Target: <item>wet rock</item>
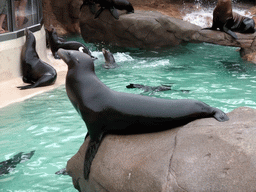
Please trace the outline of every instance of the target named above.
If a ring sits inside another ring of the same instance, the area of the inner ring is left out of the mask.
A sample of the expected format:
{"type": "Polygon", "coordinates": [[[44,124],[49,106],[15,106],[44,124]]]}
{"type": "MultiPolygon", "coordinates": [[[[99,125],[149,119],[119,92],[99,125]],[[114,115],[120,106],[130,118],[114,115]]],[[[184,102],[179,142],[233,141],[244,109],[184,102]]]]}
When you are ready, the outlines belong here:
{"type": "Polygon", "coordinates": [[[85,151],[88,143],[88,138],[83,144],[79,150],[67,163],[67,172],[71,175],[76,187],[81,189],[81,191],[145,191],[149,192],[162,191],[256,191],[256,171],[256,110],[244,107],[236,109],[228,114],[230,121],[221,123],[212,118],[202,119],[194,121],[182,127],[162,132],[149,134],[123,136],[115,135],[106,135],[92,164],[90,176],[88,181],[83,180],[83,163],[85,151]]]}

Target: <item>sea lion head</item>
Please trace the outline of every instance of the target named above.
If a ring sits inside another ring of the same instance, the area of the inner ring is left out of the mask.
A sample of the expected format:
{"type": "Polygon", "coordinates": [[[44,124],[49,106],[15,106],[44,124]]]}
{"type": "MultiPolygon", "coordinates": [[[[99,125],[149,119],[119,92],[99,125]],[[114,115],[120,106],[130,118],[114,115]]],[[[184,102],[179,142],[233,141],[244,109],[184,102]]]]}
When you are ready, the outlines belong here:
{"type": "Polygon", "coordinates": [[[26,37],[26,46],[32,46],[34,49],[36,45],[36,41],[35,37],[31,31],[27,28],[26,28],[24,32],[24,33],[26,37]]]}
{"type": "Polygon", "coordinates": [[[88,72],[94,72],[94,64],[92,59],[88,54],[78,51],[74,50],[70,50],[60,49],[58,50],[58,54],[63,61],[68,65],[68,69],[74,69],[74,68],[78,70],[82,70],[88,72]]]}
{"type": "Polygon", "coordinates": [[[116,63],[114,57],[112,53],[103,48],[102,51],[103,54],[105,59],[106,64],[115,64],[116,63]]]}

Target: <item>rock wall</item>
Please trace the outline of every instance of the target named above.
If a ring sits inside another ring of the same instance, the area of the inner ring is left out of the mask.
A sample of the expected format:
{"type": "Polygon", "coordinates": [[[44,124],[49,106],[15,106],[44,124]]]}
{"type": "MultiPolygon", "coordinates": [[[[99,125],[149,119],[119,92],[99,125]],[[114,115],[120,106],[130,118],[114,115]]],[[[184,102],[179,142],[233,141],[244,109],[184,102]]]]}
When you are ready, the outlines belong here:
{"type": "Polygon", "coordinates": [[[67,163],[67,171],[71,176],[76,187],[83,191],[98,191],[105,192],[109,191],[113,192],[126,191],[134,192],[138,191],[153,192],[160,191],[164,192],[193,191],[224,191],[228,192],[241,191],[256,191],[256,120],[256,110],[249,108],[239,108],[227,114],[231,120],[221,123],[212,118],[202,119],[194,121],[182,127],[162,132],[148,134],[120,136],[116,135],[106,135],[92,164],[90,176],[88,182],[83,179],[84,154],[88,144],[87,138],[79,150],[67,163]]]}
{"type": "Polygon", "coordinates": [[[47,29],[51,23],[56,29],[58,34],[61,35],[72,33],[80,33],[79,21],[80,11],[80,7],[83,1],[81,0],[43,0],[43,6],[44,22],[47,29]]]}

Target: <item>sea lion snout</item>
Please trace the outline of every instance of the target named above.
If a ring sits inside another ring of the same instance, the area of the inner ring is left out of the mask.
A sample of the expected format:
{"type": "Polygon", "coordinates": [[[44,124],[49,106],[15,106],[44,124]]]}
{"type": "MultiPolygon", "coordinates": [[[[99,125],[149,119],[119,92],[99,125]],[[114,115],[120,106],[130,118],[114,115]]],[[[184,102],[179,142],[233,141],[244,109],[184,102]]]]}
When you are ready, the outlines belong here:
{"type": "Polygon", "coordinates": [[[71,59],[70,57],[71,55],[70,51],[60,48],[57,52],[61,59],[67,64],[68,64],[71,59]]]}

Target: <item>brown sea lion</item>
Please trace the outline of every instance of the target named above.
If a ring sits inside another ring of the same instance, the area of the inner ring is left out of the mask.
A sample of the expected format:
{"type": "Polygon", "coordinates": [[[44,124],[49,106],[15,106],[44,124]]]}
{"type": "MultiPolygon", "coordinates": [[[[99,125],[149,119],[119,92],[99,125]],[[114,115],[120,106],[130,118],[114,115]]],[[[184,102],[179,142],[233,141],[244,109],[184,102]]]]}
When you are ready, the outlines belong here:
{"type": "Polygon", "coordinates": [[[233,32],[246,33],[254,33],[255,31],[254,26],[255,28],[255,23],[253,19],[240,15],[239,14],[232,11],[232,4],[231,0],[218,0],[217,6],[215,8],[213,12],[213,22],[212,27],[208,28],[203,28],[206,29],[216,30],[219,28],[220,30],[225,32],[230,35],[235,39],[237,39],[237,35],[233,32]]]}

